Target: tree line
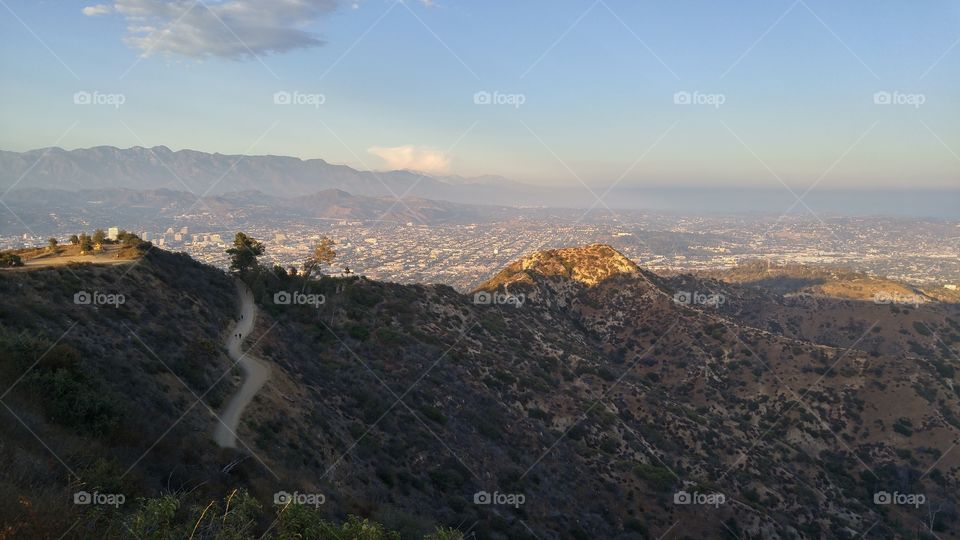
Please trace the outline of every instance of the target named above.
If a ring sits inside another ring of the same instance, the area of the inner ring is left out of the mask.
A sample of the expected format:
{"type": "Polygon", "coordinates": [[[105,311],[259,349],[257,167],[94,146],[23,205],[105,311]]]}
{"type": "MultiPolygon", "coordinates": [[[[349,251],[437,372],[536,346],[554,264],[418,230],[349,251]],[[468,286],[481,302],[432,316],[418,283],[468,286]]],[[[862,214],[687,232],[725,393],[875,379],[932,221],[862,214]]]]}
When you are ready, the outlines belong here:
{"type": "MultiPolygon", "coordinates": [[[[335,243],[330,237],[323,236],[319,242],[313,249],[309,257],[304,261],[299,269],[293,266],[285,269],[278,265],[273,268],[274,273],[289,276],[299,276],[306,280],[323,276],[324,267],[330,267],[336,258],[335,243]]],[[[233,246],[225,251],[230,257],[230,270],[241,275],[246,275],[263,269],[257,258],[264,254],[265,248],[261,242],[242,232],[237,232],[233,242],[233,246]]],[[[349,268],[344,267],[344,273],[350,273],[349,268]]]]}

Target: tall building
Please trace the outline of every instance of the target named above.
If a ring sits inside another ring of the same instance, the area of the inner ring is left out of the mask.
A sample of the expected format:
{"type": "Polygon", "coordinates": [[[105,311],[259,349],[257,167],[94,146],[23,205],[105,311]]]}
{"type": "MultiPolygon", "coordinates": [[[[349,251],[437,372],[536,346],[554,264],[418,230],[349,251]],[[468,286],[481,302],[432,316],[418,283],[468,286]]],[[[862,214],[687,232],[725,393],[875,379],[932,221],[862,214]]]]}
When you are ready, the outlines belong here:
{"type": "Polygon", "coordinates": [[[119,228],[117,227],[111,227],[108,229],[108,233],[107,235],[108,239],[112,241],[116,241],[118,239],[119,233],[119,228]]]}

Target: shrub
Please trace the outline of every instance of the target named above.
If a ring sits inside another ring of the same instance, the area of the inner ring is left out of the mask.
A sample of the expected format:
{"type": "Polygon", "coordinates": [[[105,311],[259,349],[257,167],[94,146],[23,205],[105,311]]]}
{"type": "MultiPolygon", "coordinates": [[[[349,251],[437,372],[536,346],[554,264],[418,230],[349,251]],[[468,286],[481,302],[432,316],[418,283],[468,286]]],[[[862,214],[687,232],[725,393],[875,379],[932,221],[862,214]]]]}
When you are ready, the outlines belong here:
{"type": "Polygon", "coordinates": [[[348,327],[348,332],[349,336],[359,341],[364,341],[368,339],[370,335],[370,329],[364,325],[360,324],[353,324],[348,327]]]}
{"type": "Polygon", "coordinates": [[[5,253],[0,253],[0,267],[16,267],[23,266],[22,260],[20,256],[16,254],[8,252],[3,252],[5,253]]]}
{"type": "Polygon", "coordinates": [[[675,479],[674,475],[667,469],[663,467],[640,463],[634,467],[634,473],[656,490],[663,492],[668,491],[674,485],[675,479]]]}
{"type": "Polygon", "coordinates": [[[923,336],[931,336],[932,333],[929,327],[924,323],[920,321],[914,321],[913,324],[915,331],[919,334],[923,336]]]}

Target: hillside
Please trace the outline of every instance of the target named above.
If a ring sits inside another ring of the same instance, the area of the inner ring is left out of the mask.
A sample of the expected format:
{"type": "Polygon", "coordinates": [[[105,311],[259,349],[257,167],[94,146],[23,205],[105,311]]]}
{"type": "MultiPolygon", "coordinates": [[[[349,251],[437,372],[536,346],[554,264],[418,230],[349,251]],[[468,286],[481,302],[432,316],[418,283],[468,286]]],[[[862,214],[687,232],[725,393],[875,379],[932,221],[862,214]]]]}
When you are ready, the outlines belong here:
{"type": "Polygon", "coordinates": [[[785,295],[815,295],[864,301],[872,301],[876,298],[918,296],[920,303],[934,299],[924,294],[918,288],[891,280],[856,272],[842,268],[822,268],[791,264],[778,265],[763,260],[739,265],[731,269],[708,272],[702,272],[701,275],[785,295]]]}
{"type": "Polygon", "coordinates": [[[865,350],[903,356],[916,356],[940,363],[952,363],[958,358],[948,344],[960,341],[959,311],[960,298],[955,291],[942,288],[921,288],[891,280],[842,269],[825,269],[796,266],[769,266],[763,263],[753,263],[729,270],[700,274],[708,278],[703,282],[692,276],[670,278],[671,285],[681,290],[698,287],[723,294],[731,300],[724,311],[742,323],[794,338],[842,347],[851,346],[858,338],[863,342],[858,346],[865,350]],[[862,334],[872,325],[869,335],[862,334]]]}
{"type": "Polygon", "coordinates": [[[271,379],[243,415],[238,450],[218,449],[211,438],[218,411],[240,383],[221,343],[238,310],[233,282],[222,272],[156,249],[130,266],[73,265],[60,268],[0,272],[2,347],[1,389],[16,385],[2,400],[14,414],[0,415],[0,522],[10,537],[122,537],[140,502],[114,509],[75,507],[69,500],[77,485],[104,486],[129,494],[128,501],[175,491],[187,506],[224,498],[240,486],[264,507],[248,536],[262,535],[278,511],[272,500],[278,491],[325,494],[320,515],[337,522],[359,514],[414,539],[443,524],[486,538],[875,538],[960,537],[958,514],[960,395],[956,371],[960,329],[957,305],[940,303],[906,307],[824,298],[802,310],[781,294],[696,276],[662,277],[640,268],[607,245],[533,253],[511,264],[469,296],[442,285],[398,285],[351,277],[310,281],[266,270],[247,277],[261,312],[246,346],[273,367],[271,379]],[[71,304],[78,289],[125,295],[118,307],[71,304]],[[922,505],[883,504],[883,493],[924,495],[922,505]],[[282,292],[314,296],[315,302],[277,302],[282,292]],[[17,380],[40,357],[30,376],[17,380]]]}

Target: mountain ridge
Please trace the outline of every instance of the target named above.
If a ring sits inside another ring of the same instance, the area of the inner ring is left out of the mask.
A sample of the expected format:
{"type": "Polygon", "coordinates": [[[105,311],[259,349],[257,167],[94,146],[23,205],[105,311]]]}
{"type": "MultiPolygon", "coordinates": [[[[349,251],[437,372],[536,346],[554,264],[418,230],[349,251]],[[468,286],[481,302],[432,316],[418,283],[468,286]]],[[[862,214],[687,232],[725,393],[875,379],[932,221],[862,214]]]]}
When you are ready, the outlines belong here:
{"type": "Polygon", "coordinates": [[[288,197],[296,197],[327,189],[338,189],[362,196],[410,196],[474,204],[510,204],[514,197],[507,193],[500,195],[490,188],[533,191],[532,187],[489,174],[474,179],[457,176],[432,175],[403,170],[383,171],[363,171],[317,158],[306,159],[275,155],[236,155],[204,152],[190,149],[172,150],[165,146],[120,148],[109,145],[69,150],[55,147],[18,152],[0,150],[0,188],[20,187],[61,188],[66,185],[89,189],[106,188],[155,189],[163,187],[204,195],[255,189],[288,197]]]}

